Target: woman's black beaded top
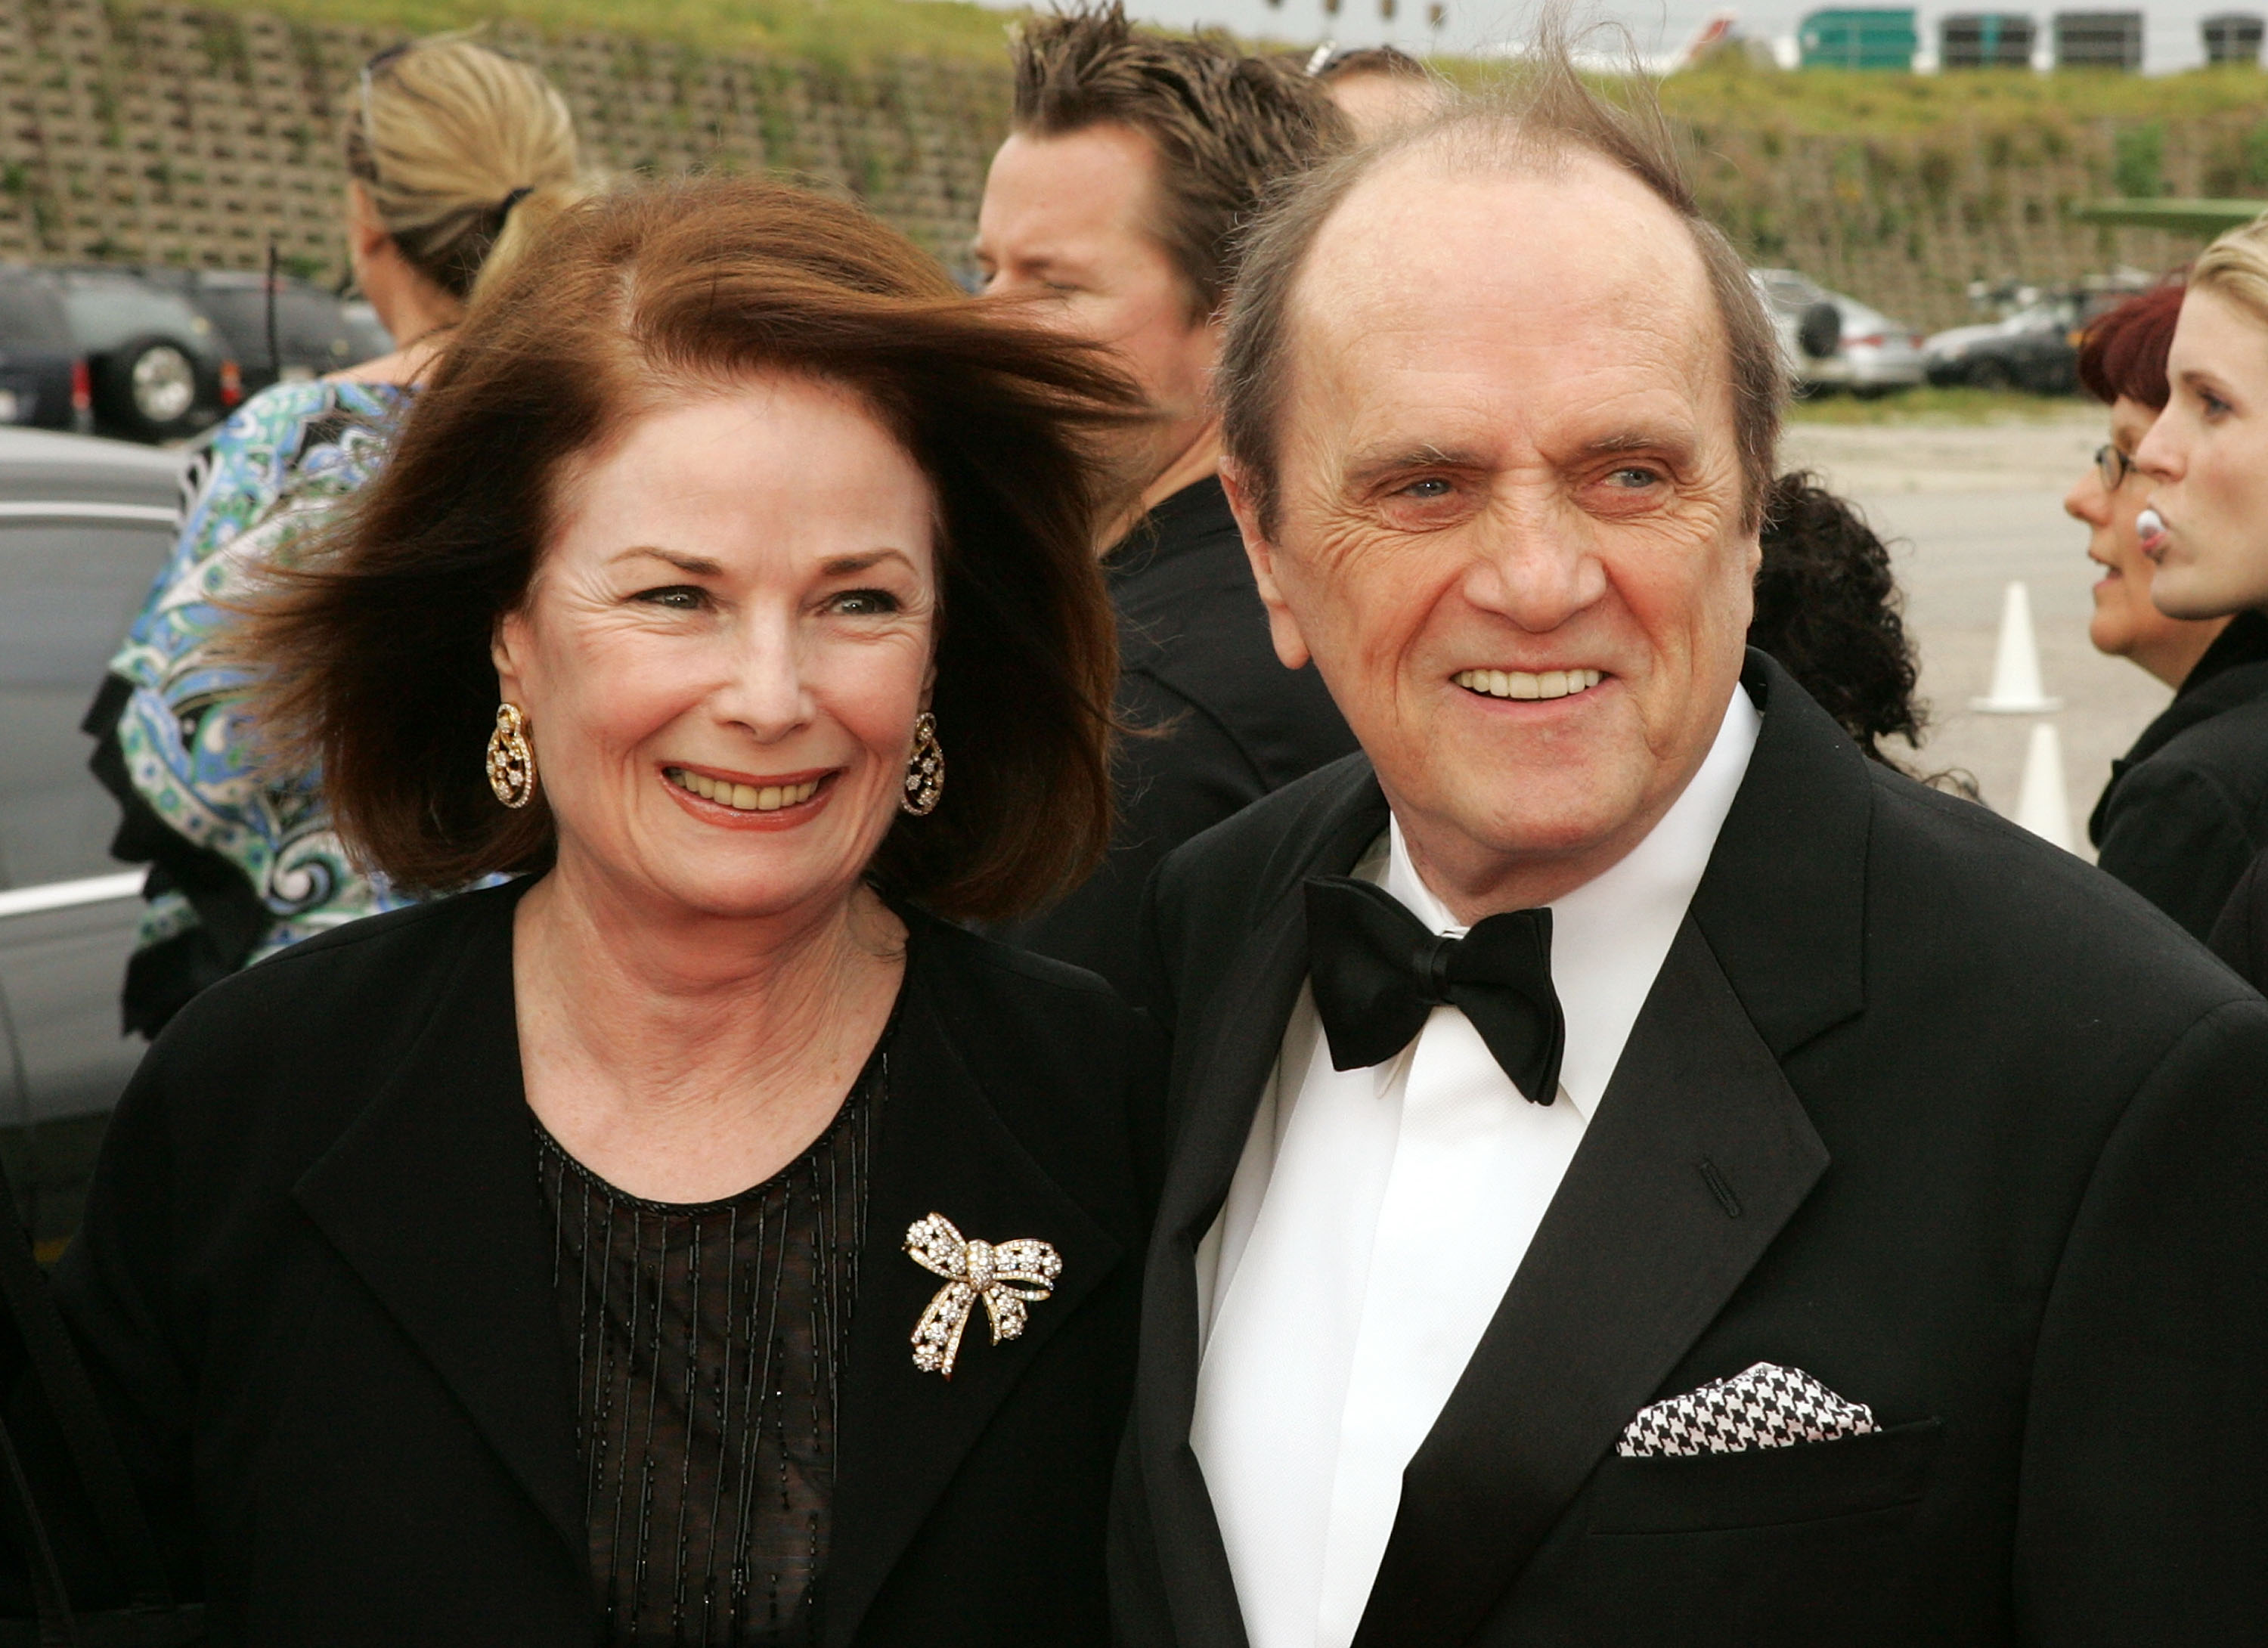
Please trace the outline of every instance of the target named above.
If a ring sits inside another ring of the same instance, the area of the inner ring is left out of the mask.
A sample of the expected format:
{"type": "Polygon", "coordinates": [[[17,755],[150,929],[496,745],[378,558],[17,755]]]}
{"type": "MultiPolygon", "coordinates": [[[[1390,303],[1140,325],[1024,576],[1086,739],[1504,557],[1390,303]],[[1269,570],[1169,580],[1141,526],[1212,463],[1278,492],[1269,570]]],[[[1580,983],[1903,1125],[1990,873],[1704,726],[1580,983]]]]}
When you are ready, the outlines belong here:
{"type": "Polygon", "coordinates": [[[651,1203],[615,1189],[577,1163],[539,1126],[540,1180],[556,1230],[554,1291],[578,1376],[576,1402],[592,1559],[612,1648],[763,1648],[816,1641],[816,1596],[829,1548],[838,1391],[857,1282],[874,1122],[887,1088],[887,1033],[827,1132],[776,1176],[726,1201],[692,1205],[651,1203]]]}

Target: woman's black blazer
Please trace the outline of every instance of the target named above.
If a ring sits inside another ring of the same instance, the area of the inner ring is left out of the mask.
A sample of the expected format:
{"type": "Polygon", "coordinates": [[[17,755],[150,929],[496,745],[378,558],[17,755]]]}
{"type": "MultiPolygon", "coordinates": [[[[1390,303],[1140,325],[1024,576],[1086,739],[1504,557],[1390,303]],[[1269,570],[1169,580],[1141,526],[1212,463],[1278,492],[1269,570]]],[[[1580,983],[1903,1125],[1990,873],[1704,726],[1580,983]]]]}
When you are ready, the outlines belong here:
{"type": "MultiPolygon", "coordinates": [[[[295,947],[200,996],[154,1046],[116,1112],[85,1217],[54,1283],[187,1583],[207,1600],[220,1643],[567,1648],[599,1641],[568,1364],[517,1050],[511,961],[515,884],[355,923],[295,947]]],[[[1102,1551],[1107,1488],[1130,1387],[1147,1177],[1138,1167],[1159,1068],[1146,1025],[1091,975],[912,914],[909,962],[873,1159],[869,1218],[842,1398],[833,1543],[821,1591],[827,1644],[1099,1644],[1106,1641],[1102,1551]],[[909,1335],[939,1282],[902,1252],[906,1226],[935,1210],[972,1239],[1043,1238],[1063,1255],[1062,1280],[1019,1340],[993,1346],[978,1309],[951,1381],[914,1368],[909,1335]]]]}

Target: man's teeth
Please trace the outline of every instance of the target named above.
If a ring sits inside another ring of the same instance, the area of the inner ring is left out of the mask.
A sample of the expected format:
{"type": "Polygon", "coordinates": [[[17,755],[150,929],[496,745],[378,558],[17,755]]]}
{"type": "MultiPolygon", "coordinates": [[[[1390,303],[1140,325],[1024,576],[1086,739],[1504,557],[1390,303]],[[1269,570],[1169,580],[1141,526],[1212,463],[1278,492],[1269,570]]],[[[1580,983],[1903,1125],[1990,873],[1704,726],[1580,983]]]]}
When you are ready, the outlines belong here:
{"type": "Polygon", "coordinates": [[[816,779],[793,785],[760,787],[714,780],[703,775],[677,768],[665,769],[665,776],[674,784],[703,798],[743,812],[770,812],[806,802],[817,790],[820,781],[816,779]]]}
{"type": "Polygon", "coordinates": [[[1539,673],[1476,669],[1462,672],[1453,678],[1456,685],[1473,691],[1500,698],[1529,700],[1560,698],[1596,686],[1602,678],[1602,672],[1591,669],[1543,672],[1539,673]]]}

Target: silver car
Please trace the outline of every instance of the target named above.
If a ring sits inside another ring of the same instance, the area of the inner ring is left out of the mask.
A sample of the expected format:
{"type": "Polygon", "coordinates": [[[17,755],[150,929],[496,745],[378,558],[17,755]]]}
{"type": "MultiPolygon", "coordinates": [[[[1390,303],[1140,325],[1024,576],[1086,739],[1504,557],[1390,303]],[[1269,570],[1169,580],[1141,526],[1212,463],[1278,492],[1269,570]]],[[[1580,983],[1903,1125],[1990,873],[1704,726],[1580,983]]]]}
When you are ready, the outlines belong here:
{"type": "Polygon", "coordinates": [[[143,1044],[121,1034],[119,990],[137,924],[143,875],[108,857],[120,809],[87,769],[93,745],[81,726],[112,655],[166,561],[176,537],[184,453],[79,436],[0,427],[0,1148],[26,1218],[49,1251],[77,1223],[78,1202],[107,1113],[138,1059],[143,1044]]]}
{"type": "Polygon", "coordinates": [[[1879,394],[1923,383],[1926,366],[1923,335],[1848,296],[1827,291],[1795,270],[1756,269],[1751,275],[1774,320],[1790,372],[1802,389],[1846,388],[1861,394],[1879,394]]]}

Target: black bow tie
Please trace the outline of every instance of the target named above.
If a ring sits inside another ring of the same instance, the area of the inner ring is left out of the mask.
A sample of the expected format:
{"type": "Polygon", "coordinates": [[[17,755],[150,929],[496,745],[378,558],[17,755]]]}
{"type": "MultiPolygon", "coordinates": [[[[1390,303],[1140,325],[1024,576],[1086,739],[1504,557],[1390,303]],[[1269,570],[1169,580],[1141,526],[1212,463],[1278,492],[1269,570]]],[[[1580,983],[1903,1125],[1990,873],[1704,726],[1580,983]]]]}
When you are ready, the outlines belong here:
{"type": "Polygon", "coordinates": [[[1564,1016],[1550,974],[1551,912],[1542,908],[1489,916],[1461,938],[1433,934],[1391,894],[1368,882],[1341,877],[1314,877],[1305,881],[1311,990],[1336,1070],[1374,1066],[1394,1057],[1418,1034],[1433,1006],[1447,1004],[1463,1011],[1512,1082],[1533,1102],[1549,1105],[1556,1097],[1565,1044],[1564,1016]]]}

